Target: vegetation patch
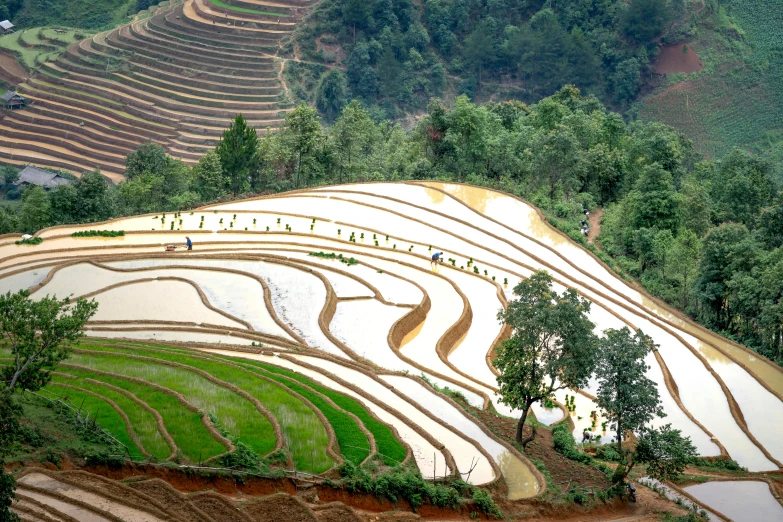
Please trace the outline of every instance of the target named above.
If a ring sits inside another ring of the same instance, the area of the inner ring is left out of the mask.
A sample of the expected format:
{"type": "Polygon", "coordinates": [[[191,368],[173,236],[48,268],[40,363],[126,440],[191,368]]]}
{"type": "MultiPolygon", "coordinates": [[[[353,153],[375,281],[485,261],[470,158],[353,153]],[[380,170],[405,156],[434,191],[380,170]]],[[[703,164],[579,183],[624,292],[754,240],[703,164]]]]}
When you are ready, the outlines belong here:
{"type": "Polygon", "coordinates": [[[121,237],[125,236],[125,230],[114,231],[116,230],[86,230],[84,231],[78,231],[71,234],[72,237],[121,237]]]}
{"type": "Polygon", "coordinates": [[[34,238],[29,238],[15,241],[16,246],[17,245],[38,245],[42,243],[43,242],[43,238],[39,237],[32,237],[34,238]]]}

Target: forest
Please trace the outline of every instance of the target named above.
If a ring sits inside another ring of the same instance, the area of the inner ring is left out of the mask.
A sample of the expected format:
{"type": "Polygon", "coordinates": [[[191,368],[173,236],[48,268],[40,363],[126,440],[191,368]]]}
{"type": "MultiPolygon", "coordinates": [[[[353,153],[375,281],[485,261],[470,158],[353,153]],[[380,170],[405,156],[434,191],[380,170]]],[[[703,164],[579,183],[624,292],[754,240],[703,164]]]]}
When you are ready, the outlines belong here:
{"type": "MultiPolygon", "coordinates": [[[[315,109],[302,104],[288,114],[281,132],[258,135],[239,115],[216,149],[192,168],[170,157],[156,144],[145,144],[127,157],[127,182],[110,186],[100,172],[89,173],[70,184],[45,193],[40,187],[23,191],[20,205],[0,207],[0,233],[34,231],[56,224],[99,221],[124,215],[185,209],[242,195],[270,193],[318,185],[383,180],[389,181],[433,179],[465,182],[499,189],[519,196],[539,206],[554,225],[591,250],[626,277],[638,279],[647,290],[689,314],[704,325],[750,347],[780,364],[783,360],[783,207],[781,180],[769,160],[737,148],[718,160],[704,160],[684,135],[658,122],[626,124],[619,115],[608,110],[596,96],[583,94],[575,86],[569,86],[531,106],[516,101],[477,105],[461,95],[450,108],[437,98],[429,103],[426,114],[410,132],[387,120],[378,121],[356,100],[343,109],[332,125],[326,126],[315,109]],[[583,209],[595,210],[599,206],[605,213],[596,244],[589,244],[580,232],[583,209]]],[[[6,196],[20,197],[12,185],[18,170],[4,166],[6,196]]]]}
{"type": "MultiPolygon", "coordinates": [[[[347,66],[344,73],[335,68],[321,78],[317,93],[320,107],[339,106],[352,97],[378,106],[384,116],[395,118],[399,112],[425,108],[430,96],[442,96],[446,90],[471,97],[494,93],[531,102],[551,94],[565,84],[573,84],[614,107],[623,108],[636,98],[656,56],[661,35],[677,40],[689,26],[672,22],[685,19],[688,9],[686,0],[630,0],[555,1],[533,0],[429,0],[419,6],[411,0],[325,0],[298,32],[295,43],[306,60],[327,64],[340,60],[347,66]]],[[[289,63],[292,68],[288,73],[296,81],[304,64],[289,63]]],[[[294,94],[306,100],[307,90],[301,86],[294,94]]]]}

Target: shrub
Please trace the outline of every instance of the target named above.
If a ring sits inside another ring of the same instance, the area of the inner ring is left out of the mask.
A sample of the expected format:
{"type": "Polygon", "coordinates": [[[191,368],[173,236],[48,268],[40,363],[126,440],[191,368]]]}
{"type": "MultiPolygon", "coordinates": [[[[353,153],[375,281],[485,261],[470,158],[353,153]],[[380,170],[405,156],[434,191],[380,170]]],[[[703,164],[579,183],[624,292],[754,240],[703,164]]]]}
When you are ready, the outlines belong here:
{"type": "Polygon", "coordinates": [[[567,423],[560,423],[552,429],[554,449],[563,455],[567,458],[586,464],[590,464],[593,459],[587,454],[576,449],[576,443],[567,423]]]}
{"type": "Polygon", "coordinates": [[[499,519],[503,516],[494,501],[486,490],[476,488],[473,492],[473,501],[479,509],[487,515],[499,519]]]}
{"type": "Polygon", "coordinates": [[[125,231],[123,230],[116,231],[112,230],[88,230],[84,231],[79,231],[72,233],[72,237],[121,237],[125,235],[125,231]]]}
{"type": "Polygon", "coordinates": [[[614,446],[615,445],[603,445],[596,448],[596,457],[600,459],[615,462],[619,462],[622,460],[622,456],[618,453],[614,446]]]}
{"type": "Polygon", "coordinates": [[[39,237],[33,237],[35,238],[31,238],[14,241],[16,245],[37,245],[43,242],[43,238],[39,237]]]}
{"type": "MultiPolygon", "coordinates": [[[[308,255],[312,257],[317,257],[322,258],[333,259],[337,257],[338,256],[334,252],[330,253],[326,253],[322,251],[318,252],[310,252],[308,255]]],[[[342,257],[341,254],[340,257],[342,257]]]]}

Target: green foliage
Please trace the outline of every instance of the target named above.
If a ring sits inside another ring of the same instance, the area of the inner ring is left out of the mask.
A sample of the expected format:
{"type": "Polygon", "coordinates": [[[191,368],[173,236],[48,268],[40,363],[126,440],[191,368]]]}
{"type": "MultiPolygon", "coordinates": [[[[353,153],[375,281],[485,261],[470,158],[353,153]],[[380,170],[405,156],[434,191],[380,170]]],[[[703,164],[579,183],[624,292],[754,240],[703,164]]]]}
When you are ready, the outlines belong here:
{"type": "Polygon", "coordinates": [[[129,11],[134,11],[138,0],[22,0],[18,17],[14,18],[14,23],[21,27],[31,27],[51,25],[63,25],[63,26],[97,30],[110,28],[126,21],[129,11]]]}
{"type": "Polygon", "coordinates": [[[681,432],[671,428],[671,423],[656,429],[644,429],[639,439],[636,449],[636,461],[646,465],[647,474],[651,477],[660,481],[667,481],[678,477],[698,454],[689,437],[682,437],[681,432]]]}
{"type": "Polygon", "coordinates": [[[588,465],[593,460],[591,456],[578,450],[572,433],[568,424],[564,422],[557,425],[552,429],[553,443],[555,450],[568,458],[588,465]]]}
{"type": "Polygon", "coordinates": [[[318,89],[316,97],[316,106],[328,121],[334,121],[340,114],[347,101],[346,98],[347,82],[344,74],[340,70],[335,68],[330,70],[322,76],[318,89]]]}
{"type": "Polygon", "coordinates": [[[486,490],[475,488],[473,491],[473,500],[476,506],[485,514],[493,518],[500,519],[504,517],[490,495],[486,490]]]}
{"type": "Polygon", "coordinates": [[[15,244],[20,245],[37,245],[42,243],[43,242],[43,238],[39,237],[32,237],[34,238],[29,238],[15,241],[15,244]]]}
{"type": "Polygon", "coordinates": [[[8,293],[0,296],[0,330],[3,338],[8,344],[13,362],[1,369],[0,376],[4,385],[12,392],[18,390],[36,391],[47,384],[51,378],[50,372],[62,361],[70,355],[69,345],[76,343],[84,335],[83,330],[86,323],[97,311],[97,304],[94,300],[78,299],[74,304],[67,298],[59,300],[55,297],[46,296],[37,300],[30,299],[28,290],[23,290],[15,294],[8,293]]]}
{"type": "Polygon", "coordinates": [[[71,234],[72,237],[122,237],[126,234],[124,230],[86,230],[84,231],[78,231],[71,234]]]}
{"type": "Polygon", "coordinates": [[[604,336],[600,341],[600,349],[601,355],[595,371],[599,386],[597,393],[597,405],[602,409],[616,434],[618,452],[622,454],[622,441],[627,431],[638,433],[654,418],[664,416],[656,384],[645,375],[649,368],[645,362],[645,357],[655,346],[650,338],[639,331],[633,336],[629,329],[624,327],[620,330],[608,329],[604,331],[604,336]]]}
{"type": "Polygon", "coordinates": [[[534,403],[549,397],[558,389],[583,387],[594,370],[597,355],[596,338],[593,332],[594,325],[587,317],[590,307],[589,301],[583,299],[572,289],[567,289],[561,296],[552,290],[552,279],[546,271],[537,271],[529,278],[520,282],[514,289],[514,298],[505,309],[498,312],[498,320],[509,325],[513,330],[512,336],[503,342],[498,350],[495,366],[500,373],[498,381],[502,403],[523,412],[517,427],[516,441],[522,443],[522,428],[529,409],[534,403]]]}
{"type": "MultiPolygon", "coordinates": [[[[248,126],[242,115],[238,114],[228,130],[224,131],[222,137],[215,150],[219,158],[223,174],[228,177],[230,190],[235,195],[245,191],[256,184],[259,173],[258,156],[258,138],[255,129],[248,126]]],[[[209,177],[215,177],[214,172],[209,177]]]]}
{"type": "MultiPolygon", "coordinates": [[[[370,493],[378,497],[385,498],[395,502],[399,499],[407,500],[415,510],[426,502],[438,507],[457,508],[461,504],[462,494],[465,486],[463,482],[448,485],[431,483],[424,480],[418,471],[407,467],[397,466],[377,475],[373,475],[349,461],[339,467],[341,479],[339,484],[349,491],[370,493]]],[[[486,492],[476,495],[474,488],[473,496],[478,498],[477,505],[488,514],[502,516],[491,498],[486,492]]]]}
{"type": "Polygon", "coordinates": [[[701,469],[708,470],[716,470],[739,471],[747,471],[747,469],[742,467],[734,460],[727,458],[713,458],[697,457],[693,459],[693,465],[701,469]]]}

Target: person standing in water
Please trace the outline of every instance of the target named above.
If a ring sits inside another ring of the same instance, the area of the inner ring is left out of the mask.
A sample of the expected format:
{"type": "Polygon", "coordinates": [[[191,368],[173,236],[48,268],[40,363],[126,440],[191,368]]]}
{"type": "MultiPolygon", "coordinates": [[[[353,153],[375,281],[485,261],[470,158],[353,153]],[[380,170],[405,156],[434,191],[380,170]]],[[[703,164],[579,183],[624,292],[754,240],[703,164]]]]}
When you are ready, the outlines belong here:
{"type": "Polygon", "coordinates": [[[431,260],[431,264],[435,264],[442,263],[442,258],[443,252],[438,252],[434,254],[433,253],[431,260]]]}
{"type": "Polygon", "coordinates": [[[192,250],[192,240],[188,237],[190,236],[186,236],[187,248],[187,250],[192,250]]]}

